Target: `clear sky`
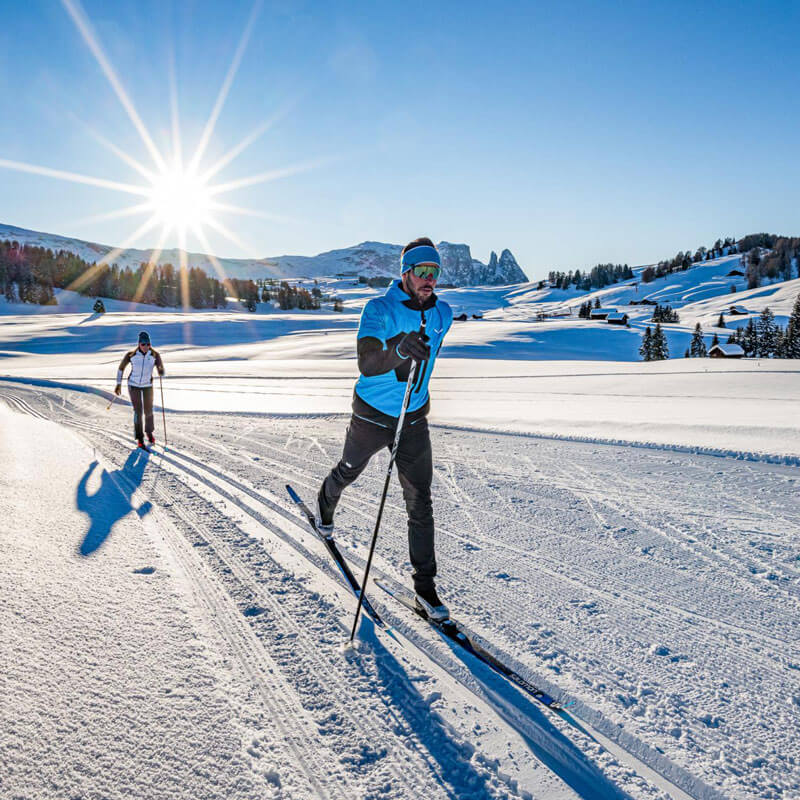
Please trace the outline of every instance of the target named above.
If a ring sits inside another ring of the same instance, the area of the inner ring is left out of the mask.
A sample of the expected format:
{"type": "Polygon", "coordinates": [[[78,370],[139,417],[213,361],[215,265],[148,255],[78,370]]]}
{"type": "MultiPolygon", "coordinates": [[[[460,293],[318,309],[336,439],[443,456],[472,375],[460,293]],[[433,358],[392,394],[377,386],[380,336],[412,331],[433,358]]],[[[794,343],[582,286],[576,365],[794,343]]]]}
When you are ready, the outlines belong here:
{"type": "MultiPolygon", "coordinates": [[[[419,235],[471,245],[474,256],[486,261],[492,249],[510,248],[530,277],[601,262],[645,263],[727,236],[762,231],[800,235],[798,149],[800,56],[798,3],[594,2],[272,2],[128,0],[109,2],[65,0],[0,0],[4,18],[0,33],[0,159],[140,186],[150,183],[92,132],[152,171],[153,157],[75,22],[85,19],[157,149],[172,162],[171,72],[174,76],[185,160],[199,142],[251,18],[255,21],[201,163],[208,168],[270,119],[274,123],[215,175],[211,183],[223,183],[299,165],[309,169],[227,192],[216,199],[278,219],[222,213],[215,217],[237,241],[206,225],[208,241],[218,256],[241,257],[315,253],[368,240],[402,243],[419,235]]],[[[0,222],[119,245],[148,218],[144,215],[109,219],[95,218],[147,199],[113,190],[0,168],[0,222]]],[[[137,237],[135,246],[155,246],[160,226],[137,237]]],[[[190,235],[189,248],[205,249],[190,235]]],[[[165,244],[178,245],[174,231],[165,244]]]]}

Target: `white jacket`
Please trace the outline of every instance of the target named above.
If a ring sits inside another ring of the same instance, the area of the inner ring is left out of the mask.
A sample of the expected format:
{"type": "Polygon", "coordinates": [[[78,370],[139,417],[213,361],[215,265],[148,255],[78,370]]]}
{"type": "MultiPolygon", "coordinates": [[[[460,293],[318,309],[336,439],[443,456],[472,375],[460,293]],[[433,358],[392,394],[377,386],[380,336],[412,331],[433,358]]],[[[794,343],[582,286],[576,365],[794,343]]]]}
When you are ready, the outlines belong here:
{"type": "Polygon", "coordinates": [[[128,385],[139,388],[152,387],[152,375],[154,367],[158,369],[159,375],[163,376],[165,373],[160,354],[150,347],[145,354],[138,348],[125,354],[119,366],[117,374],[117,384],[121,384],[126,365],[131,364],[131,371],[128,377],[128,385]]]}

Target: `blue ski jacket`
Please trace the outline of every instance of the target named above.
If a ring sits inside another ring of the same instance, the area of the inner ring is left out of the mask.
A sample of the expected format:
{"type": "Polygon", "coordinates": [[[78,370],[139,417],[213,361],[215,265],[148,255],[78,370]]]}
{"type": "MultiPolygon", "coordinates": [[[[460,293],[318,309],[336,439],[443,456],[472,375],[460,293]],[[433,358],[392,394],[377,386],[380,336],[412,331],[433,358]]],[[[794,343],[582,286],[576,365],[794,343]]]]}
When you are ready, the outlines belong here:
{"type": "MultiPolygon", "coordinates": [[[[412,359],[399,356],[395,348],[404,335],[421,327],[422,313],[417,303],[403,289],[400,281],[394,281],[384,296],[368,301],[362,312],[358,332],[360,376],[355,387],[355,393],[362,401],[383,414],[397,418],[400,413],[412,359]],[[383,348],[377,373],[372,369],[366,371],[362,357],[362,342],[367,338],[379,340],[383,348]]],[[[453,316],[451,307],[433,294],[425,304],[426,333],[431,352],[430,360],[420,363],[410,397],[408,411],[412,413],[424,408],[429,401],[428,386],[435,361],[445,336],[452,324],[453,316]]]]}

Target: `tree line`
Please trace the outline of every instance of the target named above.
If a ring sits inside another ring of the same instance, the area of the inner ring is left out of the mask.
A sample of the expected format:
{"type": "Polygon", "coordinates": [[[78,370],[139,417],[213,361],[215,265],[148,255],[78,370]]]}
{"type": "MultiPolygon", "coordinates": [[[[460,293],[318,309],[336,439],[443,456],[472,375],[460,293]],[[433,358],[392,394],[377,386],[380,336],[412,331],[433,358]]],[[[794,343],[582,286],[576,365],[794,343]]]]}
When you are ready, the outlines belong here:
{"type": "Polygon", "coordinates": [[[800,277],[800,237],[773,237],[765,235],[761,235],[771,242],[768,253],[762,255],[761,248],[766,246],[758,244],[749,249],[743,257],[746,278],[749,289],[756,288],[761,285],[762,280],[775,280],[779,278],[784,281],[791,280],[795,264],[800,277]]]}
{"type": "MultiPolygon", "coordinates": [[[[785,328],[777,324],[773,312],[767,306],[756,321],[751,317],[745,326],[737,327],[727,338],[726,344],[738,344],[742,349],[746,358],[758,358],[800,359],[800,295],[798,295],[785,328]]],[[[713,347],[720,344],[719,335],[715,332],[710,343],[707,347],[699,321],[695,327],[690,344],[684,354],[686,358],[707,357],[713,347]]],[[[646,360],[654,360],[644,356],[645,341],[648,337],[646,330],[640,352],[646,360]]],[[[721,314],[719,321],[717,327],[725,327],[724,318],[721,314]]]]}
{"type": "Polygon", "coordinates": [[[746,357],[771,358],[785,359],[790,358],[800,358],[800,294],[795,303],[786,328],[777,324],[773,314],[769,307],[765,308],[756,322],[750,317],[746,326],[737,328],[729,337],[726,343],[740,344],[746,357]]]}
{"type": "MultiPolygon", "coordinates": [[[[281,309],[319,310],[322,300],[332,299],[335,312],[344,310],[339,298],[326,298],[316,284],[311,290],[291,286],[286,282],[230,278],[223,281],[211,277],[199,267],[189,267],[183,276],[172,264],[156,265],[141,264],[135,269],[121,268],[116,264],[101,264],[91,263],[66,250],[54,250],[3,239],[0,243],[0,291],[7,301],[47,305],[57,305],[54,290],[72,287],[81,295],[125,301],[134,301],[161,307],[177,307],[182,305],[184,289],[188,294],[188,305],[193,308],[226,308],[229,296],[235,298],[251,311],[255,311],[259,302],[277,302],[281,309]]],[[[106,310],[101,302],[98,311],[106,310]]]]}
{"type": "Polygon", "coordinates": [[[217,308],[227,306],[226,288],[220,281],[207,275],[202,269],[194,267],[187,270],[184,278],[172,264],[156,265],[141,264],[134,271],[129,267],[121,268],[116,264],[92,264],[67,250],[56,250],[5,240],[0,242],[0,289],[9,302],[56,304],[54,289],[65,289],[71,286],[81,295],[98,296],[125,301],[136,301],[164,307],[174,307],[183,303],[182,284],[187,288],[189,305],[194,308],[217,308]]]}
{"type": "MultiPolygon", "coordinates": [[[[630,267],[626,264],[610,264],[598,264],[590,270],[583,272],[579,269],[567,272],[551,271],[548,276],[548,281],[551,287],[559,289],[566,290],[573,286],[582,291],[588,291],[595,288],[601,288],[624,280],[633,279],[634,275],[630,267]]],[[[538,288],[544,288],[545,282],[541,281],[538,288]]]]}
{"type": "Polygon", "coordinates": [[[320,310],[322,302],[332,302],[334,311],[339,312],[343,311],[343,304],[340,298],[323,294],[316,280],[310,291],[303,287],[293,286],[285,281],[277,281],[272,279],[258,281],[261,292],[261,302],[277,302],[280,310],[320,310]]]}

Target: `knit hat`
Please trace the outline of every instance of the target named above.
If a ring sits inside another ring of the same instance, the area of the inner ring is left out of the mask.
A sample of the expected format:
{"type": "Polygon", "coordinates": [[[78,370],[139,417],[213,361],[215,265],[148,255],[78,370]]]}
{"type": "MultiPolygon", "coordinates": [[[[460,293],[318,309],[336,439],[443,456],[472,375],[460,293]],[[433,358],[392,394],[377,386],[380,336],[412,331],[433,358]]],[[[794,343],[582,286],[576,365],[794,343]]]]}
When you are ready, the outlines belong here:
{"type": "Polygon", "coordinates": [[[147,331],[140,331],[138,338],[138,344],[146,344],[151,345],[150,337],[147,331]]]}

